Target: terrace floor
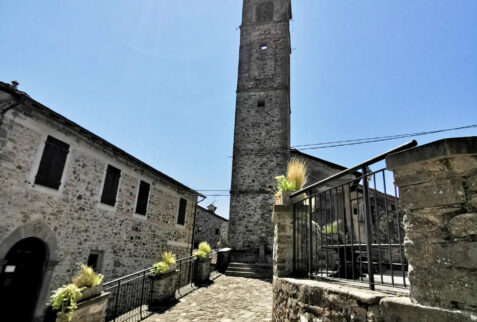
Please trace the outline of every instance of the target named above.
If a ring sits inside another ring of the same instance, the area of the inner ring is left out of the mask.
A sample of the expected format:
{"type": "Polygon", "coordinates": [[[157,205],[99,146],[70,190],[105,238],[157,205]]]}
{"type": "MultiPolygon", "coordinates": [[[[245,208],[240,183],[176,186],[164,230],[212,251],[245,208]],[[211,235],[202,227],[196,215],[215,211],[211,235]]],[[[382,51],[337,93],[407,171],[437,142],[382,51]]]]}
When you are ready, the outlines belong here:
{"type": "Polygon", "coordinates": [[[267,281],[238,277],[233,277],[222,275],[218,275],[209,286],[198,288],[178,300],[176,304],[166,309],[161,313],[154,313],[143,321],[150,322],[177,321],[218,321],[222,322],[241,321],[271,321],[272,299],[272,286],[271,281],[267,281]]]}

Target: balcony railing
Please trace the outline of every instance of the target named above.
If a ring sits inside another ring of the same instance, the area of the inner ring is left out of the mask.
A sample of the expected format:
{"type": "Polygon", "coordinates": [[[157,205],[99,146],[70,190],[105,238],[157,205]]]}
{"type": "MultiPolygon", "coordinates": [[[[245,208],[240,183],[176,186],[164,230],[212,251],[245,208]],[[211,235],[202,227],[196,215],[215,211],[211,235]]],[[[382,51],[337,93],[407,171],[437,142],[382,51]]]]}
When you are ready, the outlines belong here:
{"type": "Polygon", "coordinates": [[[369,168],[375,166],[389,154],[415,146],[416,142],[412,141],[307,187],[291,195],[293,208],[293,267],[295,276],[322,277],[349,279],[368,284],[370,289],[374,289],[376,283],[405,287],[409,285],[407,278],[408,264],[403,251],[404,232],[403,227],[403,216],[399,206],[399,192],[393,183],[392,173],[383,168],[373,171],[369,168]]]}

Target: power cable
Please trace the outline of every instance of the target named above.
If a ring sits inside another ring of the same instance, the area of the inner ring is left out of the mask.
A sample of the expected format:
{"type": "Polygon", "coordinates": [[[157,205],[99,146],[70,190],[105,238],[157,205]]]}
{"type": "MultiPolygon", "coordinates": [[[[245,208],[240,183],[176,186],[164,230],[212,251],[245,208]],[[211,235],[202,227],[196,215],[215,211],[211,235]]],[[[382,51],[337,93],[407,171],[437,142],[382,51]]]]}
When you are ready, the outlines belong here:
{"type": "MultiPolygon", "coordinates": [[[[318,148],[315,146],[320,146],[319,148],[332,147],[359,144],[370,143],[409,137],[426,135],[444,132],[451,131],[461,130],[466,129],[473,128],[477,127],[477,123],[472,125],[470,125],[452,128],[436,130],[419,132],[413,133],[400,134],[384,136],[366,138],[356,139],[352,139],[339,141],[335,141],[315,143],[298,145],[294,146],[291,148],[308,147],[312,146],[318,148]]],[[[305,150],[304,148],[300,150],[305,150]]]]}

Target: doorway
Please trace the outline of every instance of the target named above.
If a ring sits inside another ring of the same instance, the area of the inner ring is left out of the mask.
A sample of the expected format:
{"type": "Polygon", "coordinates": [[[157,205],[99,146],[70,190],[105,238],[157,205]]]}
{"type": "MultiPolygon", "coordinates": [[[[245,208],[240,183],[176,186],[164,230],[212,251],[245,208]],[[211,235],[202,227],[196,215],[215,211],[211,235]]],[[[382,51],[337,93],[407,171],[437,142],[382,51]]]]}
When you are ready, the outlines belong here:
{"type": "Polygon", "coordinates": [[[30,237],[19,241],[11,247],[4,259],[0,276],[0,311],[7,321],[32,321],[38,301],[40,291],[48,260],[48,252],[45,243],[39,239],[34,237],[30,237]]]}

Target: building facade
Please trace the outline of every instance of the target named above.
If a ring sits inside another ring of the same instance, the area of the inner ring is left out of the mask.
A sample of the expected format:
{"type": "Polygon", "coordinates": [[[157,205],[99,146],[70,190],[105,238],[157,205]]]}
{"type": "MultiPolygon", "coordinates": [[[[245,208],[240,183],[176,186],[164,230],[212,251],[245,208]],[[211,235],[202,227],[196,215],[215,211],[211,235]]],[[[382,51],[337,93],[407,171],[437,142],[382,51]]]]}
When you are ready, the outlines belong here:
{"type": "Polygon", "coordinates": [[[271,222],[271,208],[274,198],[271,190],[275,185],[275,176],[285,173],[290,147],[290,54],[291,50],[289,26],[289,21],[292,17],[290,0],[244,0],[241,30],[234,137],[230,211],[230,224],[229,243],[235,252],[258,253],[260,248],[265,249],[270,255],[273,242],[273,230],[271,222]]]}
{"type": "Polygon", "coordinates": [[[216,207],[211,204],[206,208],[200,207],[202,206],[197,206],[194,235],[194,250],[198,247],[199,243],[205,241],[213,248],[223,247],[227,246],[228,224],[228,220],[216,214],[216,207]]]}
{"type": "Polygon", "coordinates": [[[0,215],[0,258],[2,270],[0,274],[0,293],[9,294],[7,303],[2,302],[2,314],[9,309],[16,309],[15,301],[23,303],[21,311],[26,313],[24,320],[39,319],[52,290],[68,282],[78,270],[80,263],[90,264],[108,280],[146,268],[159,258],[163,251],[169,250],[181,257],[189,255],[192,249],[193,220],[198,193],[137,159],[32,99],[28,95],[5,83],[0,83],[0,215]]]}

